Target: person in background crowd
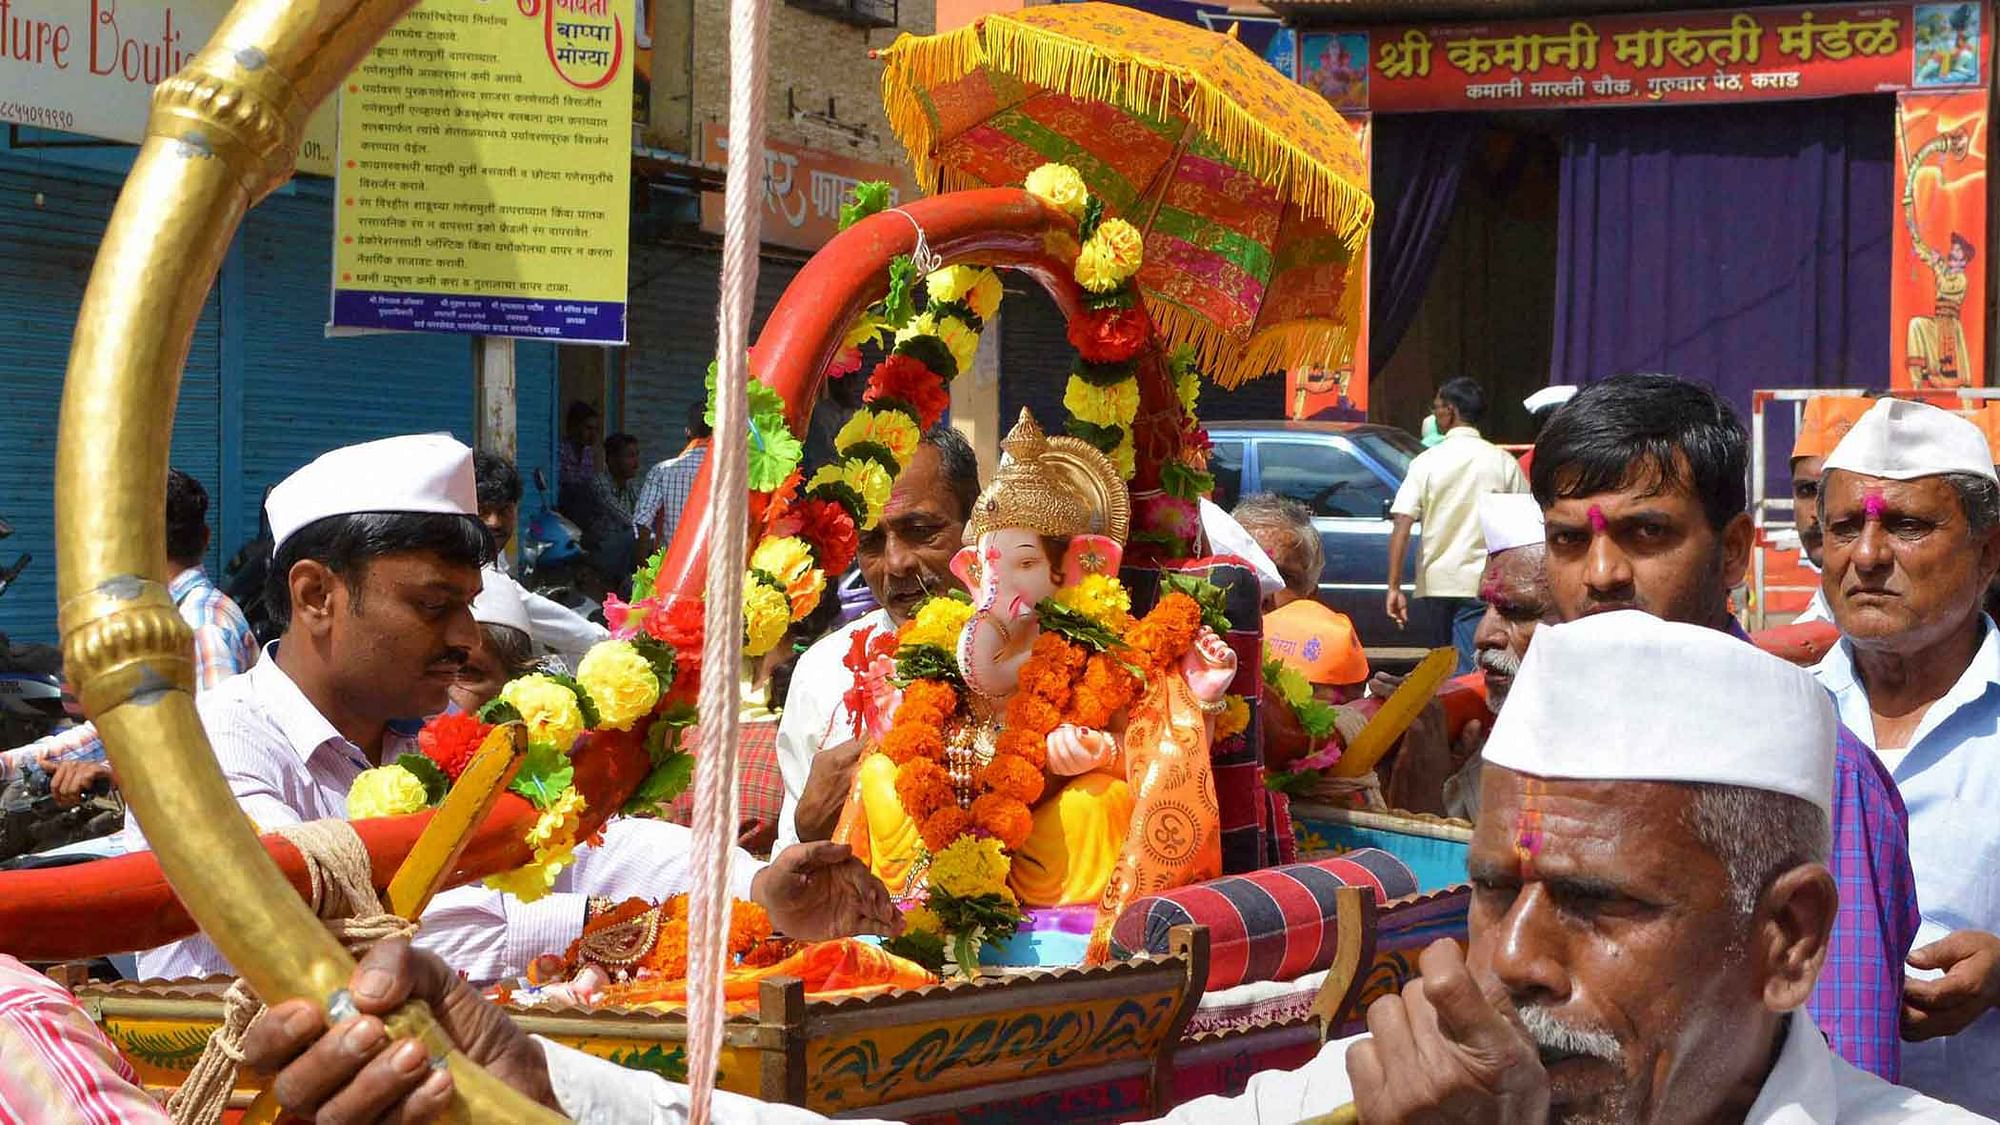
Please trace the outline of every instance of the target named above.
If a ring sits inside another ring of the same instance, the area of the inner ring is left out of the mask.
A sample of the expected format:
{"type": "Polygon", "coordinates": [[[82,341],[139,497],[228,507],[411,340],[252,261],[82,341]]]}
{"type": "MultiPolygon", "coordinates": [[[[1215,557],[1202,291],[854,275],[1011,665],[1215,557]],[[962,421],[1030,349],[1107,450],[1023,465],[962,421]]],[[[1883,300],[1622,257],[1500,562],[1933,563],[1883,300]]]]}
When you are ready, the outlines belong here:
{"type": "Polygon", "coordinates": [[[481,570],[482,588],[470,607],[480,633],[479,644],[468,651],[449,692],[450,704],[458,711],[473,715],[499,694],[507,682],[533,671],[536,663],[529,618],[517,584],[506,575],[490,567],[481,570]]]}
{"type": "Polygon", "coordinates": [[[593,478],[590,501],[586,506],[584,528],[595,566],[621,594],[629,594],[629,577],[636,568],[638,539],[633,516],[639,499],[641,462],[638,439],[629,433],[612,434],[604,443],[606,470],[593,478]]]}
{"type": "Polygon", "coordinates": [[[698,401],[690,406],[685,426],[686,444],[678,455],[653,466],[646,476],[633,510],[633,522],[648,555],[670,544],[677,530],[680,518],[697,473],[705,459],[713,432],[705,417],[706,404],[698,401]]]}
{"type": "MultiPolygon", "coordinates": [[[[1488,747],[1484,819],[1472,838],[1469,949],[1442,938],[1419,955],[1420,979],[1370,1005],[1367,1034],[1326,1044],[1300,1069],[1254,1075],[1242,1096],[1196,1099],[1161,1120],[1182,1125],[1292,1125],[1350,1101],[1369,1125],[1439,1122],[1697,1121],[1773,1125],[1954,1125],[1985,1120],[1858,1071],[1831,1053],[1803,1006],[1826,965],[1837,891],[1827,869],[1835,723],[1829,701],[1804,671],[1708,630],[1629,613],[1554,628],[1533,647],[1488,747]]],[[[610,1123],[683,1120],[689,1112],[687,1087],[529,1036],[435,959],[394,940],[371,949],[351,980],[359,1014],[331,1028],[313,1000],[288,1000],[251,1028],[244,1042],[247,1065],[268,1075],[285,1111],[322,1120],[421,1119],[446,1107],[453,1081],[414,1040],[394,1039],[380,1019],[409,998],[425,1001],[471,1060],[528,1097],[579,1120],[610,1123]]],[[[826,1120],[806,1110],[717,1093],[713,1118],[728,1125],[802,1125],[826,1120]]]]}
{"type": "Polygon", "coordinates": [[[558,449],[558,507],[566,512],[587,498],[589,488],[598,471],[598,444],[602,434],[601,414],[595,406],[576,399],[569,405],[565,417],[565,436],[558,449]]]}
{"type": "Polygon", "coordinates": [[[124,1057],[68,991],[11,956],[0,954],[0,1121],[15,1123],[78,1123],[82,1125],[168,1125],[168,1114],[143,1088],[124,1057]]]}
{"type": "MultiPolygon", "coordinates": [[[[219,766],[246,815],[263,828],[347,816],[349,789],[362,772],[414,749],[415,731],[407,721],[441,712],[480,633],[469,609],[485,586],[480,567],[492,557],[493,541],[479,521],[472,451],[446,434],[397,437],[331,451],[287,478],[270,496],[275,552],[273,609],[285,614],[285,634],[257,666],[196,700],[219,766]]],[[[556,878],[553,892],[530,903],[477,885],[442,892],[424,914],[421,941],[479,981],[519,975],[535,957],[566,948],[592,914],[628,897],[663,899],[686,889],[692,877],[691,837],[685,828],[650,819],[614,817],[604,827],[600,843],[578,846],[576,861],[556,878]]],[[[730,856],[730,894],[765,905],[776,927],[803,939],[897,930],[901,924],[883,886],[841,846],[826,844],[791,849],[766,866],[739,850],[730,856]]],[[[202,975],[223,970],[221,954],[206,937],[195,937],[140,954],[140,974],[152,978],[202,975]]],[[[141,824],[127,818],[128,844],[141,847],[141,824]]]]}
{"type": "Polygon", "coordinates": [[[1431,599],[1451,624],[1452,643],[1458,652],[1458,674],[1470,673],[1475,665],[1473,637],[1485,609],[1476,596],[1486,559],[1476,514],[1479,497],[1496,492],[1526,492],[1528,486],[1515,459],[1480,435],[1478,424],[1486,416],[1486,393],[1477,383],[1461,376],[1439,387],[1432,410],[1445,440],[1414,458],[1391,506],[1394,522],[1388,553],[1386,613],[1399,626],[1408,626],[1409,607],[1402,580],[1404,562],[1414,524],[1422,522],[1421,556],[1416,573],[1416,597],[1431,599]]]}
{"type": "MultiPolygon", "coordinates": [[[[1791,485],[1794,515],[1804,559],[1815,573],[1823,568],[1823,541],[1819,515],[1818,498],[1825,459],[1873,402],[1865,397],[1821,395],[1805,402],[1790,459],[1791,485]]],[[[1833,620],[1823,589],[1815,590],[1805,611],[1793,620],[1797,623],[1833,620]]]]}
{"type": "Polygon", "coordinates": [[[1984,594],[2000,567],[2000,492],[1987,443],[1976,425],[1944,410],[1909,400],[1876,401],[1826,458],[1818,501],[1824,534],[1824,589],[1843,638],[1812,671],[1836,699],[1842,719],[1890,770],[1909,810],[1911,855],[1922,914],[1903,997],[1903,1078],[1918,1090],[1991,1116],[2000,1108],[2000,883],[2000,632],[1983,612],[1984,594]]]}
{"type": "MultiPolygon", "coordinates": [[[[1755,536],[1747,505],[1748,436],[1730,404],[1710,389],[1667,375],[1622,375],[1587,387],[1557,413],[1538,441],[1532,484],[1546,521],[1546,565],[1551,595],[1564,622],[1627,608],[1728,633],[1750,644],[1729,610],[1730,591],[1744,576],[1755,536]]],[[[1843,728],[1836,751],[1831,869],[1841,894],[1828,967],[1813,998],[1813,1013],[1841,1058],[1893,1082],[1900,1076],[1903,965],[1918,923],[1916,885],[1911,870],[1907,814],[1891,777],[1864,745],[1843,728]]],[[[1680,705],[1703,709],[1709,701],[1688,697],[1680,705]]]]}
{"type": "Polygon", "coordinates": [[[534,644],[560,656],[572,670],[591,646],[609,636],[608,630],[555,601],[525,589],[511,575],[511,562],[507,547],[515,538],[523,489],[519,474],[511,460],[481,451],[475,458],[479,519],[492,536],[497,554],[493,566],[514,582],[527,609],[534,644]]]}
{"type": "MultiPolygon", "coordinates": [[[[202,565],[212,536],[206,520],[209,500],[205,488],[196,478],[177,469],[169,470],[166,494],[166,550],[171,578],[167,590],[178,611],[193,632],[196,688],[202,692],[250,668],[257,659],[257,643],[242,610],[211,581],[202,565]]],[[[51,795],[64,807],[74,807],[94,788],[111,780],[111,769],[94,725],[84,723],[0,754],[0,786],[31,767],[49,771],[51,795]]]]}
{"type": "Polygon", "coordinates": [[[1244,497],[1230,513],[1274,563],[1285,587],[1265,600],[1264,640],[1271,653],[1303,674],[1321,700],[1341,704],[1359,696],[1369,677],[1367,657],[1350,618],[1318,602],[1319,582],[1324,566],[1324,547],[1305,505],[1267,492],[1244,497]]]}
{"type": "MultiPolygon", "coordinates": [[[[1575,395],[1579,389],[1576,385],[1556,385],[1540,389],[1522,401],[1531,418],[1538,436],[1558,408],[1575,395]]],[[[1532,446],[1518,457],[1521,471],[1525,474],[1531,471],[1534,452],[1532,446]]]]}
{"type": "Polygon", "coordinates": [[[1287,586],[1276,565],[1252,535],[1230,513],[1214,502],[1204,497],[1197,501],[1197,512],[1203,540],[1197,548],[1197,554],[1236,560],[1249,567],[1257,579],[1261,598],[1269,599],[1285,590],[1287,586]]]}
{"type": "Polygon", "coordinates": [[[863,746],[863,734],[842,698],[854,681],[844,662],[855,634],[865,630],[889,631],[900,628],[925,598],[957,588],[948,565],[962,545],[963,530],[980,490],[977,458],[966,439],[946,422],[927,432],[907,468],[898,478],[876,529],[861,534],[857,559],[862,575],[880,607],[814,643],[798,660],[778,730],[777,752],[786,792],[777,841],[779,848],[798,841],[829,839],[848,795],[863,746]]]}

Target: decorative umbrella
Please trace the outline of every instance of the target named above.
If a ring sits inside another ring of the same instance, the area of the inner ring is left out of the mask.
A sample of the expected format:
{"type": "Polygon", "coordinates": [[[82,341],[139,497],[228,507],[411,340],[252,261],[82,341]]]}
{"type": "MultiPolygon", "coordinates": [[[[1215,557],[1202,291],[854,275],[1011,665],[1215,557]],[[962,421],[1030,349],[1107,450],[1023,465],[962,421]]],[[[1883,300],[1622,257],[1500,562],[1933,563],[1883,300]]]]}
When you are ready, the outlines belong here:
{"type": "Polygon", "coordinates": [[[1373,217],[1362,157],[1351,128],[1319,95],[1279,74],[1234,38],[1106,2],[1038,6],[986,17],[966,29],[927,37],[902,36],[884,52],[883,103],[925,190],[1015,185],[1043,162],[1074,166],[1110,215],[1126,219],[1145,232],[1144,264],[1137,281],[1165,341],[1195,347],[1203,371],[1226,387],[1292,365],[1336,368],[1351,352],[1361,289],[1360,244],[1373,217]]]}

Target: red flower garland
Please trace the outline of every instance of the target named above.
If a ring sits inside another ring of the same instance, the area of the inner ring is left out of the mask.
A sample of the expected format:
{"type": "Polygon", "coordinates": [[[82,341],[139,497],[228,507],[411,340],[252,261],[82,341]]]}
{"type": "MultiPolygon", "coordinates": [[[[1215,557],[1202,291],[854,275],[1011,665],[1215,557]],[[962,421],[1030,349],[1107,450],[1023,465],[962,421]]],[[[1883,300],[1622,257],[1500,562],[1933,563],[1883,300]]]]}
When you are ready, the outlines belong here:
{"type": "Polygon", "coordinates": [[[417,738],[419,750],[439,767],[451,781],[456,782],[493,727],[468,714],[448,713],[436,716],[422,727],[417,738]]]}
{"type": "Polygon", "coordinates": [[[1068,330],[1068,340],[1083,359],[1092,364],[1108,365],[1128,362],[1140,353],[1151,338],[1152,328],[1150,320],[1143,308],[1135,306],[1128,308],[1110,308],[1086,311],[1071,319],[1068,330]]]}
{"type": "Polygon", "coordinates": [[[863,401],[872,404],[885,398],[903,403],[917,411],[920,429],[928,431],[941,420],[950,403],[950,397],[942,378],[917,359],[901,354],[892,354],[881,361],[870,375],[863,401]]]}

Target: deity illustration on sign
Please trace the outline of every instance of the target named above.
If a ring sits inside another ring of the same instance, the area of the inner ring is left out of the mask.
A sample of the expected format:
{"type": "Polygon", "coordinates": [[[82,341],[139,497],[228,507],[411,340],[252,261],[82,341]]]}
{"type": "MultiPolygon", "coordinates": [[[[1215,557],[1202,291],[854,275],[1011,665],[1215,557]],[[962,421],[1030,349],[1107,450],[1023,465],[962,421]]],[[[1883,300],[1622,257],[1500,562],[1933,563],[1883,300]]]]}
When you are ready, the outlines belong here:
{"type": "Polygon", "coordinates": [[[1976,85],[1981,81],[1980,7],[1973,2],[1925,4],[1916,6],[1912,83],[1916,87],[1976,85]]]}
{"type": "Polygon", "coordinates": [[[1932,316],[1912,316],[1908,324],[1906,360],[1913,388],[1963,386],[1969,352],[1961,311],[1969,285],[1967,270],[1977,254],[1971,241],[1954,230],[1939,249],[1926,242],[1919,220],[1916,184],[1923,169],[1935,160],[1940,180],[1946,179],[1946,161],[1965,159],[1969,146],[1969,134],[1961,128],[1937,136],[1917,150],[1908,160],[1902,204],[1914,255],[1934,274],[1935,304],[1932,316]]]}
{"type": "Polygon", "coordinates": [[[1367,33],[1342,33],[1338,34],[1310,34],[1300,37],[1300,81],[1321,94],[1334,109],[1364,109],[1368,103],[1369,43],[1367,33]]]}

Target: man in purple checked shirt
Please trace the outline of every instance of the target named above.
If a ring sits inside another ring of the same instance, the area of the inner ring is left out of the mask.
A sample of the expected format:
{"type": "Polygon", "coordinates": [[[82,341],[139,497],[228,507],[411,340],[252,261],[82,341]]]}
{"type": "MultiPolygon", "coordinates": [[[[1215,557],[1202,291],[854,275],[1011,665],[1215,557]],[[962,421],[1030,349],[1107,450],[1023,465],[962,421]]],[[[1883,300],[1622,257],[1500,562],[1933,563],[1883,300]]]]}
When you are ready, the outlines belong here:
{"type": "MultiPolygon", "coordinates": [[[[1748,437],[1733,408],[1711,390],[1669,375],[1627,375],[1588,386],[1555,414],[1537,441],[1530,485],[1546,516],[1548,583],[1563,620],[1627,608],[1745,636],[1729,611],[1729,591],[1742,580],[1753,548],[1753,525],[1746,511],[1748,437]]],[[[1841,898],[1826,965],[1808,1007],[1836,1052],[1855,1066],[1893,1082],[1900,1081],[1903,965],[1920,924],[1905,808],[1891,778],[1872,754],[1843,726],[1837,748],[1831,868],[1841,898]]]]}

